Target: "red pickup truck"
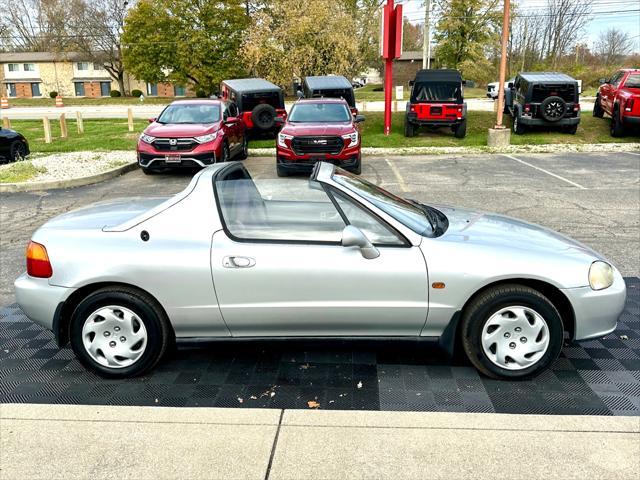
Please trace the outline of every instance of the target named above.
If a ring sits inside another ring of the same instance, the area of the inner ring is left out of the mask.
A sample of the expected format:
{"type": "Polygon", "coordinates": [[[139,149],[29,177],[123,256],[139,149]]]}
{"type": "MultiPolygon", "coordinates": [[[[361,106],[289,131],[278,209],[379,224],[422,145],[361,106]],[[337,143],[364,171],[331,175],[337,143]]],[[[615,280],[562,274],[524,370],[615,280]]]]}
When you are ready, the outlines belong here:
{"type": "Polygon", "coordinates": [[[640,129],[640,69],[620,69],[609,80],[601,79],[599,88],[594,105],[593,113],[594,117],[602,118],[605,113],[611,116],[611,136],[620,137],[633,128],[640,129]]]}

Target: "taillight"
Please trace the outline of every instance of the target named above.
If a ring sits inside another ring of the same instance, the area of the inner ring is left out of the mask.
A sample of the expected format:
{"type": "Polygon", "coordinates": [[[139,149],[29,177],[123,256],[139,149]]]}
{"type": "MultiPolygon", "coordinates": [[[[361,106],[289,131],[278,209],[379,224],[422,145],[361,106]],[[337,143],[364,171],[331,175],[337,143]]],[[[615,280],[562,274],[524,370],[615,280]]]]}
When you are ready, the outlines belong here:
{"type": "Polygon", "coordinates": [[[29,276],[43,278],[48,278],[52,276],[52,268],[45,246],[36,242],[30,241],[27,247],[26,252],[27,272],[29,276]]]}
{"type": "Polygon", "coordinates": [[[579,103],[578,103],[574,105],[574,111],[580,111],[581,107],[579,103]]]}
{"type": "Polygon", "coordinates": [[[410,107],[410,111],[413,112],[417,111],[416,110],[416,106],[415,105],[411,105],[410,107]]]}
{"type": "Polygon", "coordinates": [[[531,105],[529,104],[525,104],[524,108],[524,112],[527,113],[529,113],[531,110],[531,105]]]}
{"type": "Polygon", "coordinates": [[[630,112],[633,110],[634,103],[634,99],[632,98],[628,100],[627,101],[625,107],[625,111],[630,112]]]}

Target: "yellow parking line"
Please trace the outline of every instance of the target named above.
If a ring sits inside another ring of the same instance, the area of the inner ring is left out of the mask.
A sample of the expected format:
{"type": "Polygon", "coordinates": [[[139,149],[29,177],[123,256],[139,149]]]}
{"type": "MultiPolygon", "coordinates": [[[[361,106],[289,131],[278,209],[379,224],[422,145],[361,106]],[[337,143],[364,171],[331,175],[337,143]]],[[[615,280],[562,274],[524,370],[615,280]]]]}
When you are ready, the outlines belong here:
{"type": "Polygon", "coordinates": [[[388,164],[395,176],[398,182],[400,188],[402,192],[407,192],[409,191],[407,186],[399,170],[395,164],[390,160],[385,158],[385,162],[388,164]]]}

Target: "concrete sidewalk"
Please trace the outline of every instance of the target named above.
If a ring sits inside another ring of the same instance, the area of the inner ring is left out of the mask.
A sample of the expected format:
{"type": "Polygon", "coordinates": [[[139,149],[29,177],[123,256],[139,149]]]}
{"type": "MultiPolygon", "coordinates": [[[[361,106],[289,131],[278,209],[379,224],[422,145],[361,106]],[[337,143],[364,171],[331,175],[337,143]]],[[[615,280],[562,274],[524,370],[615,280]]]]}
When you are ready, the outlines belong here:
{"type": "Polygon", "coordinates": [[[634,479],[640,477],[640,417],[604,417],[479,414],[239,409],[121,407],[9,404],[0,406],[0,478],[55,478],[249,478],[253,479],[348,478],[575,478],[634,479]]]}

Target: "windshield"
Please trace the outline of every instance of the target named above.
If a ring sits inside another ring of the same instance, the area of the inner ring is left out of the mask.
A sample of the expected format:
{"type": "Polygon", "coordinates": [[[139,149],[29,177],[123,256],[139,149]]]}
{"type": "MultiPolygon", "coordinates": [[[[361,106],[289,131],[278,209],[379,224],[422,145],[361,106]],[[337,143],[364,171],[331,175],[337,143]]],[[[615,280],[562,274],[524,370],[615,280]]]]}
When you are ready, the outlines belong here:
{"type": "Polygon", "coordinates": [[[293,106],[291,112],[288,117],[289,122],[303,123],[308,122],[349,122],[351,119],[351,113],[344,103],[298,103],[293,106]]]}
{"type": "Polygon", "coordinates": [[[640,88],[640,74],[630,74],[627,79],[625,83],[625,87],[628,88],[640,88]]]}
{"type": "Polygon", "coordinates": [[[339,184],[347,188],[370,202],[383,211],[415,232],[421,235],[432,236],[433,229],[423,210],[416,205],[400,197],[396,196],[373,184],[359,177],[357,177],[341,169],[337,168],[334,173],[332,178],[339,184]]]}
{"type": "Polygon", "coordinates": [[[447,101],[451,102],[456,101],[462,98],[461,88],[460,83],[452,82],[422,82],[414,85],[413,92],[414,100],[420,102],[427,102],[434,101],[438,102],[447,101]]]}
{"type": "Polygon", "coordinates": [[[171,124],[205,124],[218,122],[220,119],[220,104],[180,104],[178,105],[169,105],[161,114],[157,121],[158,123],[171,124]]]}

